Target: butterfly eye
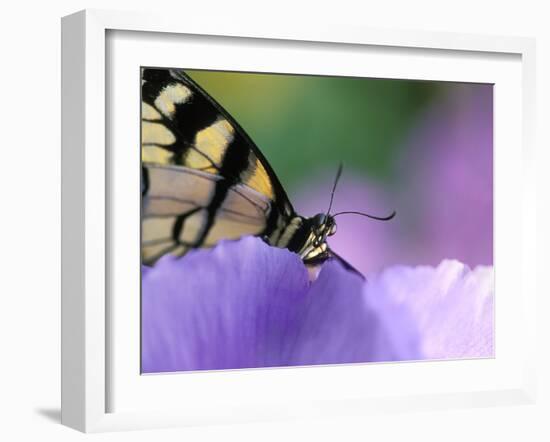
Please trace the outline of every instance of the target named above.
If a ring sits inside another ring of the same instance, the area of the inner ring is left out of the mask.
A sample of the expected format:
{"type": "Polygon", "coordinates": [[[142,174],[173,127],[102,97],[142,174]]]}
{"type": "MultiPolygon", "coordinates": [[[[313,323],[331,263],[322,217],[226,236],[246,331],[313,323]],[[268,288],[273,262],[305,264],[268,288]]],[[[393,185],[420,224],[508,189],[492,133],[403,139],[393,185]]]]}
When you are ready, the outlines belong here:
{"type": "Polygon", "coordinates": [[[329,236],[331,236],[335,234],[337,230],[337,227],[335,223],[330,227],[330,229],[328,235],[329,236]]]}

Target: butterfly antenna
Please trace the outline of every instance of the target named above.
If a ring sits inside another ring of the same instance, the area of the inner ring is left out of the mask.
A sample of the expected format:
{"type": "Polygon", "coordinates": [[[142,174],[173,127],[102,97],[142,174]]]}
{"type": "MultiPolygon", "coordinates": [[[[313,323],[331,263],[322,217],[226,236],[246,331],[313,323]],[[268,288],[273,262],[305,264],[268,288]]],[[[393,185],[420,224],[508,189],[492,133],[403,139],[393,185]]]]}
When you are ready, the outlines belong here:
{"type": "MultiPolygon", "coordinates": [[[[363,216],[367,217],[371,219],[382,221],[388,221],[392,219],[396,216],[396,211],[393,211],[390,215],[383,217],[376,216],[361,212],[353,211],[343,211],[345,212],[340,212],[331,216],[335,217],[340,215],[349,214],[354,214],[363,216]]],[[[332,207],[335,191],[337,187],[340,178],[343,170],[343,164],[344,163],[340,162],[331,192],[331,196],[329,206],[327,211],[327,215],[329,214],[332,207]]]]}
{"type": "Polygon", "coordinates": [[[340,215],[349,214],[354,214],[363,216],[367,217],[371,219],[382,221],[388,221],[392,219],[396,216],[396,211],[393,211],[390,215],[383,217],[376,216],[368,214],[362,212],[352,211],[343,211],[345,212],[340,212],[333,215],[331,216],[335,217],[340,215]]]}
{"type": "Polygon", "coordinates": [[[336,176],[332,189],[330,201],[328,209],[326,213],[329,214],[332,206],[335,192],[338,182],[342,173],[343,168],[343,164],[344,163],[340,162],[337,172],[336,176]]]}

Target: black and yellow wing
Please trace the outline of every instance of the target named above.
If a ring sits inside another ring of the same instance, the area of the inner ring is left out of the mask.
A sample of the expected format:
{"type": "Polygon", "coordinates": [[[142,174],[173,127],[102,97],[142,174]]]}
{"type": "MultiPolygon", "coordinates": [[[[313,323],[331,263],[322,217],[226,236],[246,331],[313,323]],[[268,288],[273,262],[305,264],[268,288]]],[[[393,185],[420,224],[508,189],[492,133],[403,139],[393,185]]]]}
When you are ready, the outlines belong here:
{"type": "Polygon", "coordinates": [[[255,235],[267,238],[279,238],[289,223],[296,215],[283,188],[263,155],[237,122],[203,90],[181,70],[172,69],[142,68],[141,146],[142,164],[142,256],[144,263],[151,263],[168,252],[181,255],[191,248],[212,246],[222,238],[231,239],[247,235],[255,235]]]}

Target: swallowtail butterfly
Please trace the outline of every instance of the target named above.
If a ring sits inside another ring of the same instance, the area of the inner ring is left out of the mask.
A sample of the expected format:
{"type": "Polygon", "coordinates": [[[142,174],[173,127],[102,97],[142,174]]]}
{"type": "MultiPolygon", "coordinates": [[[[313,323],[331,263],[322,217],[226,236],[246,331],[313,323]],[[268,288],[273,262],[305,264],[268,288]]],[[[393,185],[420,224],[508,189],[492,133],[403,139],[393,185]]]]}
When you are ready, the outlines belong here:
{"type": "MultiPolygon", "coordinates": [[[[341,260],[346,267],[353,268],[328,247],[326,238],[337,231],[334,216],[329,211],[308,218],[297,214],[272,168],[259,149],[236,121],[211,97],[182,70],[172,69],[142,68],[141,146],[142,152],[142,261],[151,264],[168,252],[182,257],[189,249],[214,246],[220,239],[236,239],[245,235],[259,236],[272,246],[286,248],[300,256],[306,265],[317,265],[332,257],[341,260]]],[[[395,214],[382,218],[362,214],[377,219],[390,219],[395,214]]],[[[341,172],[340,166],[335,185],[341,172]]]]}

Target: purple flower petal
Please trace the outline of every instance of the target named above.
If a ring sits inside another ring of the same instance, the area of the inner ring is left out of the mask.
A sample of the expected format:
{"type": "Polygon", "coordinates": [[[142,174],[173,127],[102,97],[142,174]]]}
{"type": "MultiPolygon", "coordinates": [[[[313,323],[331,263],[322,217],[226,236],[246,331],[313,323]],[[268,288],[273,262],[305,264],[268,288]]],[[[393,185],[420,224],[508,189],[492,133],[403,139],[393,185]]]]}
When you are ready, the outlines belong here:
{"type": "Polygon", "coordinates": [[[317,280],[313,284],[307,295],[309,306],[302,319],[302,326],[297,338],[297,345],[290,365],[300,365],[388,361],[416,359],[420,357],[415,326],[406,310],[392,304],[390,300],[382,298],[371,292],[364,292],[366,283],[357,276],[347,271],[336,261],[330,261],[324,265],[317,280]]]}
{"type": "Polygon", "coordinates": [[[421,348],[424,359],[438,359],[494,357],[494,334],[493,330],[494,316],[494,279],[492,267],[480,266],[473,270],[458,261],[445,260],[436,268],[426,266],[412,267],[397,266],[389,268],[369,281],[367,292],[407,309],[412,315],[422,337],[421,348]]]}
{"type": "Polygon", "coordinates": [[[306,269],[298,256],[286,250],[268,246],[257,238],[248,237],[237,241],[226,241],[209,250],[195,250],[181,259],[166,257],[142,275],[142,371],[146,373],[173,371],[322,364],[416,359],[420,357],[414,324],[405,310],[364,291],[364,282],[356,275],[347,271],[336,261],[324,265],[317,280],[310,285],[306,269]]]}
{"type": "Polygon", "coordinates": [[[142,371],[148,372],[254,367],[275,365],[282,356],[286,331],[295,327],[296,312],[291,306],[307,291],[309,283],[307,273],[298,256],[281,249],[272,248],[253,238],[245,238],[237,242],[223,242],[213,249],[192,251],[183,259],[165,257],[144,276],[142,287],[142,371]]]}

